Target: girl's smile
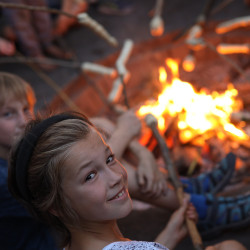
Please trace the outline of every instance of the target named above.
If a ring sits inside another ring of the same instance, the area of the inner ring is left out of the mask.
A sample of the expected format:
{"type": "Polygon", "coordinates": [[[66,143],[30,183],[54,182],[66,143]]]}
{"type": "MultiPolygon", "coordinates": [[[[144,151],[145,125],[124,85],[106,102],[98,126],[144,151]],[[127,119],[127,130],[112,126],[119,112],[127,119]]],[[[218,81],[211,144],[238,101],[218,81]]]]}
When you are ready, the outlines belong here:
{"type": "Polygon", "coordinates": [[[123,188],[120,192],[110,199],[107,201],[120,200],[127,199],[128,197],[128,193],[127,188],[123,188]]]}

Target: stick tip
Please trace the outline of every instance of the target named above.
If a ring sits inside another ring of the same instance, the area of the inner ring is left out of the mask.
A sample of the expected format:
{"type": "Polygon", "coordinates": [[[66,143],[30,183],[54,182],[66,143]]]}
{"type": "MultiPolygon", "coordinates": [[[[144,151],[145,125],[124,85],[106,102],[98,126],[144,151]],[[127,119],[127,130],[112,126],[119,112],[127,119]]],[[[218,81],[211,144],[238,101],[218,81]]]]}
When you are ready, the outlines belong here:
{"type": "Polygon", "coordinates": [[[156,126],[158,122],[156,118],[151,114],[147,114],[144,119],[145,119],[145,121],[148,127],[149,126],[154,125],[155,124],[156,126]]]}

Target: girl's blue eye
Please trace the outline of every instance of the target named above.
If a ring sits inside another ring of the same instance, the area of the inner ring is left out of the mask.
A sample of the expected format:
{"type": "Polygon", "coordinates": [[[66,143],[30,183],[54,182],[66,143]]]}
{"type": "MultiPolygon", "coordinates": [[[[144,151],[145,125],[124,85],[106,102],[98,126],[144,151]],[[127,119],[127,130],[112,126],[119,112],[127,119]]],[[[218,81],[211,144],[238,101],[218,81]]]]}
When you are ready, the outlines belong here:
{"type": "Polygon", "coordinates": [[[115,157],[113,153],[112,155],[108,156],[106,163],[107,164],[108,164],[114,161],[115,157]]]}
{"type": "Polygon", "coordinates": [[[96,174],[95,173],[91,173],[86,177],[85,181],[88,181],[94,178],[96,174]]]}

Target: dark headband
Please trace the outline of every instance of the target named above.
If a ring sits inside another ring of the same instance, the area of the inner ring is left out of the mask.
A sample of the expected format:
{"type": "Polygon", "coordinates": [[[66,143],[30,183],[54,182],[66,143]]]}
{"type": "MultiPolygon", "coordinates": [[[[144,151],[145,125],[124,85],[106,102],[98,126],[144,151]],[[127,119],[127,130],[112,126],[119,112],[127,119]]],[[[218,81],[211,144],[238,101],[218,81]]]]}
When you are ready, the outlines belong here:
{"type": "Polygon", "coordinates": [[[64,120],[73,119],[79,119],[87,122],[87,123],[91,124],[86,117],[83,117],[71,114],[65,114],[61,114],[49,117],[36,125],[30,130],[21,141],[19,145],[17,154],[15,171],[16,173],[16,181],[17,187],[21,195],[26,201],[30,200],[30,193],[28,189],[27,182],[27,172],[31,157],[32,157],[33,151],[38,141],[41,136],[48,128],[54,124],[64,120]]]}

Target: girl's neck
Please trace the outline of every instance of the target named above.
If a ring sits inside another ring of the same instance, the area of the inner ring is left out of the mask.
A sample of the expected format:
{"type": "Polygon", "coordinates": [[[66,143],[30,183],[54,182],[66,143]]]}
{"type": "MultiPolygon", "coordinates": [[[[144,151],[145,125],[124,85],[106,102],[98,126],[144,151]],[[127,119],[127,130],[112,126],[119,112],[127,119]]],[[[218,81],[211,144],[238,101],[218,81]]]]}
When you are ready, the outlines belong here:
{"type": "Polygon", "coordinates": [[[69,250],[90,250],[95,249],[97,250],[102,249],[107,245],[113,242],[118,241],[124,241],[129,240],[124,238],[119,229],[116,222],[112,221],[113,222],[109,222],[97,223],[93,224],[87,228],[81,229],[76,230],[78,229],[71,230],[71,244],[68,249],[69,250]]]}

